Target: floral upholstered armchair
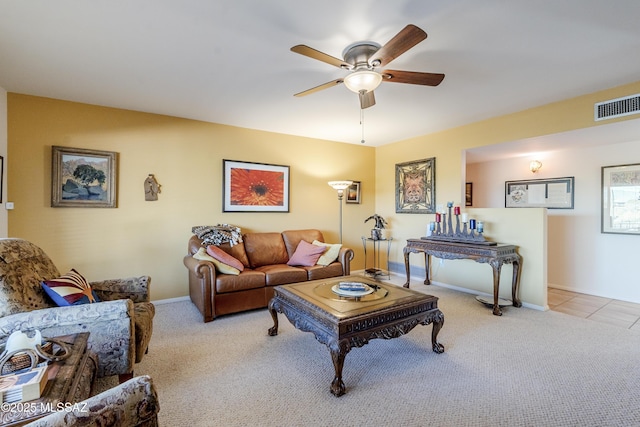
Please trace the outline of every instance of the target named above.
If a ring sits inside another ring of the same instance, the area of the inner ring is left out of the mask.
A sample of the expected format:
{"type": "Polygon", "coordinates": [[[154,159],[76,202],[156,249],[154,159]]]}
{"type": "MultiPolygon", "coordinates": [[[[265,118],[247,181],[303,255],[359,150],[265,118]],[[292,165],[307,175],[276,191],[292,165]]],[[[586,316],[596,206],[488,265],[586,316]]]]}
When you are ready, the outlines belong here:
{"type": "Polygon", "coordinates": [[[71,427],[75,426],[92,427],[108,426],[121,427],[154,427],[158,425],[158,419],[157,415],[160,410],[157,393],[151,378],[147,376],[139,376],[115,387],[81,402],[69,411],[58,411],[32,422],[27,426],[36,427],[71,427]]]}
{"type": "Polygon", "coordinates": [[[42,290],[42,282],[60,277],[60,273],[51,260],[41,248],[23,239],[7,238],[0,240],[0,347],[12,332],[20,330],[24,332],[39,330],[44,338],[89,331],[89,347],[98,357],[98,376],[120,375],[122,380],[133,376],[133,362],[139,362],[146,352],[152,333],[152,324],[155,311],[148,294],[150,278],[146,276],[88,283],[101,302],[59,307],[42,290]]]}

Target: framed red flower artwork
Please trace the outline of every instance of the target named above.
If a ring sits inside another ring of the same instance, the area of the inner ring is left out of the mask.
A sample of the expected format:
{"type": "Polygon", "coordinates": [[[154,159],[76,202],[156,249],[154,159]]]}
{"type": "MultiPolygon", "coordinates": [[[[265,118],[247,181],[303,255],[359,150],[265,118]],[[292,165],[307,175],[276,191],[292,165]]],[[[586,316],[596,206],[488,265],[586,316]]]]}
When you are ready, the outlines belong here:
{"type": "Polygon", "coordinates": [[[289,166],[255,163],[230,160],[224,159],[223,164],[223,212],[289,212],[289,166]]]}

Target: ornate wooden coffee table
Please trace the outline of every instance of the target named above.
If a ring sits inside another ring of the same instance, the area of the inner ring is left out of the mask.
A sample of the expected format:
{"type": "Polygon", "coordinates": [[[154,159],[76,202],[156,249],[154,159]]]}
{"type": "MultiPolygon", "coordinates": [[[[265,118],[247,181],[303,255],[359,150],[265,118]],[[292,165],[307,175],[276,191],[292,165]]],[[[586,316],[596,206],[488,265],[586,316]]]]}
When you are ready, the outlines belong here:
{"type": "Polygon", "coordinates": [[[317,341],[327,346],[331,354],[335,371],[335,377],[332,382],[330,390],[336,397],[345,394],[345,386],[341,376],[346,354],[354,347],[362,347],[374,338],[390,339],[398,337],[407,333],[419,324],[426,325],[433,323],[432,336],[432,350],[437,353],[444,353],[444,346],[437,342],[437,336],[444,323],[444,316],[437,306],[438,298],[401,287],[383,283],[358,276],[345,277],[278,286],[274,288],[275,294],[269,304],[269,309],[275,325],[267,331],[271,337],[278,334],[278,320],[277,313],[283,313],[297,329],[313,333],[317,341]],[[344,297],[337,294],[332,290],[340,282],[363,282],[375,290],[369,294],[359,297],[344,297]]]}

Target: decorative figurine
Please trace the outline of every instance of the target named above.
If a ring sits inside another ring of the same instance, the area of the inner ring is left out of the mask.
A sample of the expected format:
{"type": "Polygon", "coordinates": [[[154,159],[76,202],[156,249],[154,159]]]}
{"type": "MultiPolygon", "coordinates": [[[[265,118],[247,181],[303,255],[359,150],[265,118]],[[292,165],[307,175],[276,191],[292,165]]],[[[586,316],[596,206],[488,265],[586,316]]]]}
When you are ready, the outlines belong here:
{"type": "Polygon", "coordinates": [[[372,240],[384,240],[383,232],[382,230],[386,228],[387,222],[383,217],[377,214],[374,214],[367,218],[364,222],[368,222],[370,220],[374,220],[375,224],[374,228],[371,231],[371,236],[372,240]]]}
{"type": "Polygon", "coordinates": [[[160,187],[162,186],[158,183],[153,174],[149,174],[144,182],[145,200],[148,201],[158,201],[158,195],[161,191],[160,187]]]}

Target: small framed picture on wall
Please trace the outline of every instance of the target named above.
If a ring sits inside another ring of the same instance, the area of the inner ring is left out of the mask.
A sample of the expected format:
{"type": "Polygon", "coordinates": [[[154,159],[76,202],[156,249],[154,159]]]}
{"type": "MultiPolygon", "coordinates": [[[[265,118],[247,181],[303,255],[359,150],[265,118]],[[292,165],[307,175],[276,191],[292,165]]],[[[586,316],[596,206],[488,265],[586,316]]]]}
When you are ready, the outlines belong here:
{"type": "Polygon", "coordinates": [[[361,181],[352,181],[352,183],[346,190],[346,203],[353,204],[361,204],[361,181]]]}
{"type": "Polygon", "coordinates": [[[465,186],[465,206],[472,206],[473,204],[473,183],[471,182],[467,182],[465,186]]]}

